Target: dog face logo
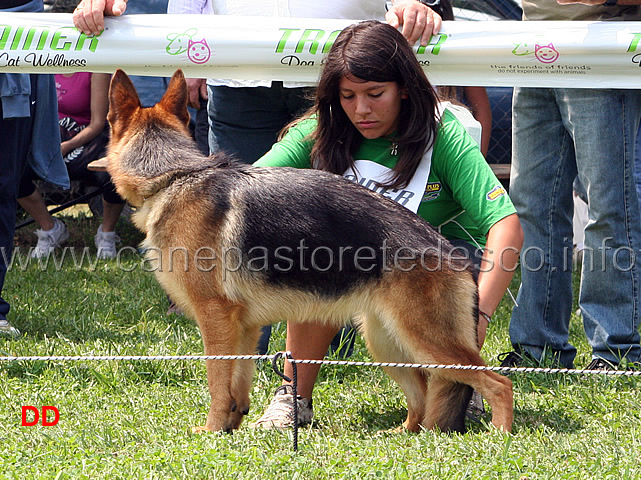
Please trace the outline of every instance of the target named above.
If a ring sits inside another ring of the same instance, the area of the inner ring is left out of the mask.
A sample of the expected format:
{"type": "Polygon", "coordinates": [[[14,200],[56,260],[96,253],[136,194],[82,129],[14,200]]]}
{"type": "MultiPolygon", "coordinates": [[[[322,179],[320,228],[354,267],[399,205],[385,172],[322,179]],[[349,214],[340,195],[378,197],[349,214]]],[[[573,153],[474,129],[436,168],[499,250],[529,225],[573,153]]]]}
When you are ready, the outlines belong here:
{"type": "Polygon", "coordinates": [[[188,50],[189,41],[192,39],[193,35],[197,33],[197,29],[191,28],[182,33],[174,33],[168,34],[166,38],[169,42],[166,47],[166,52],[170,55],[180,55],[184,53],[188,50]]]}
{"type": "Polygon", "coordinates": [[[560,55],[552,43],[547,45],[543,45],[535,44],[535,57],[543,63],[553,63],[558,59],[560,55]]]}
{"type": "Polygon", "coordinates": [[[515,46],[511,53],[514,55],[519,56],[525,56],[529,55],[533,53],[528,43],[524,42],[516,43],[515,41],[515,46]]]}
{"type": "Polygon", "coordinates": [[[211,55],[211,51],[204,37],[202,40],[198,41],[189,40],[187,53],[188,57],[193,63],[200,64],[204,64],[210,59],[211,55]]]}

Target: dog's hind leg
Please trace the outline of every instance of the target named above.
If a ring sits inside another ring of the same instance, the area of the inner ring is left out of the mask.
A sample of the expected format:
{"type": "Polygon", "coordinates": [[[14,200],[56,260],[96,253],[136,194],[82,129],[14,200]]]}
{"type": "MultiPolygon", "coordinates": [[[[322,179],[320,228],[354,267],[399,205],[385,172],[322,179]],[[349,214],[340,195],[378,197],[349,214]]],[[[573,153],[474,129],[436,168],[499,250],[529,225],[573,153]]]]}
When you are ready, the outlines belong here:
{"type": "MultiPolygon", "coordinates": [[[[191,302],[202,336],[205,355],[237,355],[242,332],[239,318],[241,307],[221,298],[191,302]]],[[[191,428],[194,433],[205,431],[222,431],[229,432],[236,426],[237,420],[234,414],[238,407],[236,400],[232,394],[232,380],[235,369],[236,360],[206,360],[208,386],[211,399],[211,403],[205,426],[191,428]]]]}
{"type": "MultiPolygon", "coordinates": [[[[385,322],[413,363],[430,364],[484,366],[477,340],[477,287],[471,275],[455,272],[426,272],[420,269],[416,269],[411,272],[391,276],[387,286],[390,294],[377,296],[381,311],[386,312],[385,322]]],[[[443,431],[464,431],[464,416],[471,387],[479,392],[489,403],[492,408],[492,424],[499,429],[510,432],[513,418],[512,389],[510,380],[494,372],[484,371],[449,369],[430,370],[426,409],[422,424],[426,428],[438,427],[443,431]]]]}
{"type": "MultiPolygon", "coordinates": [[[[431,371],[428,389],[425,415],[421,425],[428,429],[436,427],[445,432],[465,432],[464,420],[466,408],[474,388],[488,401],[492,409],[492,423],[498,429],[509,432],[513,421],[513,403],[512,385],[510,380],[494,372],[459,369],[435,369],[431,371]]],[[[457,342],[456,334],[447,339],[443,338],[438,343],[428,336],[423,337],[422,341],[418,342],[414,338],[411,342],[414,346],[413,361],[417,363],[428,363],[442,365],[463,365],[484,366],[485,363],[476,349],[457,342]]],[[[401,332],[398,336],[406,336],[401,332]]]]}
{"type": "MultiPolygon", "coordinates": [[[[232,429],[237,429],[240,425],[245,415],[249,412],[250,404],[249,394],[251,386],[255,364],[254,360],[237,360],[234,365],[231,388],[231,392],[236,408],[231,415],[232,429]]],[[[240,355],[254,355],[256,351],[256,347],[260,333],[260,327],[250,327],[241,333],[239,352],[240,355]]]]}
{"type": "MultiPolygon", "coordinates": [[[[495,372],[491,371],[456,370],[448,370],[439,376],[442,382],[452,384],[460,385],[464,384],[470,386],[480,393],[488,402],[492,410],[492,424],[498,429],[506,432],[510,432],[513,421],[513,399],[512,382],[507,378],[495,372]]],[[[478,361],[472,360],[465,363],[480,366],[484,365],[479,355],[478,361]]],[[[437,408],[430,415],[429,411],[425,418],[438,419],[437,408]]],[[[451,408],[445,404],[443,410],[451,408]]],[[[464,402],[466,406],[469,399],[464,402]]],[[[432,384],[430,384],[430,391],[432,388],[432,384]]]]}
{"type": "MultiPolygon", "coordinates": [[[[437,369],[432,372],[428,392],[427,408],[423,422],[424,427],[430,429],[436,426],[441,430],[447,432],[452,431],[465,432],[464,423],[465,412],[473,389],[477,390],[488,402],[492,408],[492,424],[498,429],[509,432],[513,421],[513,402],[512,385],[510,380],[492,371],[480,371],[460,369],[437,369]]],[[[461,345],[452,345],[439,349],[433,348],[430,354],[431,363],[449,365],[464,365],[485,366],[484,362],[477,352],[467,350],[461,345]]]]}
{"type": "MultiPolygon", "coordinates": [[[[421,422],[424,416],[427,385],[427,373],[416,369],[389,367],[383,367],[384,371],[398,384],[405,395],[408,409],[407,417],[402,426],[411,431],[419,431],[421,422]]],[[[377,361],[403,363],[409,362],[408,357],[404,354],[395,340],[385,329],[379,318],[374,315],[367,315],[362,324],[362,333],[365,338],[370,352],[377,361]]]]}
{"type": "Polygon", "coordinates": [[[471,387],[467,385],[451,381],[438,373],[432,372],[428,391],[427,395],[425,415],[421,423],[425,428],[430,429],[437,427],[442,431],[446,433],[456,432],[465,433],[465,412],[473,391],[471,387]]]}

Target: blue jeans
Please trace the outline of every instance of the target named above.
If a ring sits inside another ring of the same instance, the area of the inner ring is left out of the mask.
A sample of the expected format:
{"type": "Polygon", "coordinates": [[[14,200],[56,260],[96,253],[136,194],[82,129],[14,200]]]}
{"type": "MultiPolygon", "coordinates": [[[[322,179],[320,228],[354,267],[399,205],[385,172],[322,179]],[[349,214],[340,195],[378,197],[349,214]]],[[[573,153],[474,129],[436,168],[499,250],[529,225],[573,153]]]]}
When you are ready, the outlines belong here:
{"type": "Polygon", "coordinates": [[[313,103],[313,89],[305,87],[295,88],[284,88],[282,82],[273,82],[272,87],[256,87],[238,88],[208,85],[209,144],[211,152],[222,151],[233,155],[242,162],[251,164],[264,155],[276,141],[282,128],[307,110],[313,103]]]}
{"type": "Polygon", "coordinates": [[[510,323],[510,335],[513,346],[540,360],[544,350],[563,366],[573,367],[576,350],[568,341],[569,325],[572,306],[572,184],[576,174],[587,192],[590,220],[585,230],[585,245],[579,299],[586,335],[592,348],[593,357],[599,357],[617,364],[623,359],[638,361],[640,357],[639,317],[641,277],[635,256],[641,254],[641,214],[635,186],[634,147],[641,115],[641,91],[624,90],[516,88],[513,105],[513,160],[510,191],[524,230],[524,242],[521,258],[522,282],[510,323]]]}
{"type": "MultiPolygon", "coordinates": [[[[16,218],[16,211],[19,180],[26,169],[31,142],[33,121],[32,117],[3,119],[2,103],[0,103],[0,152],[0,301],[0,320],[5,320],[10,308],[10,304],[1,297],[8,265],[12,255],[16,218]]],[[[35,103],[35,86],[32,75],[32,88],[31,101],[35,103]]]]}
{"type": "Polygon", "coordinates": [[[635,160],[636,184],[637,194],[641,203],[641,126],[640,124],[638,131],[636,139],[635,160]]]}

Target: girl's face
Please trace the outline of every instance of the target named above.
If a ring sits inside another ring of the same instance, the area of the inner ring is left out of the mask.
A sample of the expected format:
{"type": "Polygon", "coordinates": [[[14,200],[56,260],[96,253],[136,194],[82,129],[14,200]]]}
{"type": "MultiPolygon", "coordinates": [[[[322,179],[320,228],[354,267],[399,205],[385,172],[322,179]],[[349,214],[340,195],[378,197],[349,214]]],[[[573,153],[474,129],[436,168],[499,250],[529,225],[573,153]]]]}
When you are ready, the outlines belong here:
{"type": "Polygon", "coordinates": [[[396,82],[385,82],[363,81],[354,77],[342,77],[339,84],[339,93],[341,106],[352,123],[363,136],[368,139],[374,139],[390,135],[396,131],[401,108],[401,100],[407,98],[406,94],[400,90],[396,82]]]}

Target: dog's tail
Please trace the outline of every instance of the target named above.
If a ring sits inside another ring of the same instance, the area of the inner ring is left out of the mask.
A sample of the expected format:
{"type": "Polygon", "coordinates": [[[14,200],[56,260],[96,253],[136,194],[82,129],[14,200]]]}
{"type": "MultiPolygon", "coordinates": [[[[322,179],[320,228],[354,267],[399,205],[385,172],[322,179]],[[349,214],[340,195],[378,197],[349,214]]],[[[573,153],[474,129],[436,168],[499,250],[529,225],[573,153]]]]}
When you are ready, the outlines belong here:
{"type": "Polygon", "coordinates": [[[433,405],[427,405],[435,412],[434,419],[436,427],[441,431],[447,433],[457,432],[458,433],[466,433],[465,423],[466,411],[474,390],[468,385],[443,379],[433,374],[428,390],[428,394],[433,405]]]}

